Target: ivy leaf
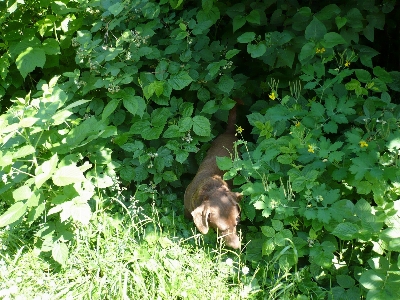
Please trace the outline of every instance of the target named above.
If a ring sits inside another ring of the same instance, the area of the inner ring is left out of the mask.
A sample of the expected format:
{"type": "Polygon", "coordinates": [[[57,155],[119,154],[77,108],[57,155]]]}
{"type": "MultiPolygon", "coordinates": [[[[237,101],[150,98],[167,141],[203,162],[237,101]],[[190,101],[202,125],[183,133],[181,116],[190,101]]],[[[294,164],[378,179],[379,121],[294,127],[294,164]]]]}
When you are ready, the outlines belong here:
{"type": "Polygon", "coordinates": [[[193,119],[193,129],[194,133],[200,136],[209,136],[211,133],[211,128],[210,123],[208,119],[202,116],[195,116],[193,119]]]}
{"type": "Polygon", "coordinates": [[[189,72],[184,71],[180,71],[179,73],[173,75],[172,74],[168,80],[169,85],[175,90],[181,90],[190,84],[193,80],[188,73],[189,72]]]}
{"type": "Polygon", "coordinates": [[[27,75],[27,74],[35,70],[36,67],[44,68],[43,67],[46,61],[46,57],[45,52],[42,48],[35,48],[29,47],[17,56],[16,63],[17,67],[21,74],[24,79],[27,75]]]}

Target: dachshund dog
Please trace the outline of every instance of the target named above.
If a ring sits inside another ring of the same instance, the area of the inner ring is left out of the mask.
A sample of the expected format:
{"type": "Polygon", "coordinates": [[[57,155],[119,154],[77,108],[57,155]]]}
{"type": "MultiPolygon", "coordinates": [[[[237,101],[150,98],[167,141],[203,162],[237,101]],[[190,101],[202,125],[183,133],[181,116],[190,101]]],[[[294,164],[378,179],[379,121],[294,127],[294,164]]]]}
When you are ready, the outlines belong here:
{"type": "Polygon", "coordinates": [[[237,140],[235,133],[236,111],[236,106],[229,111],[228,123],[226,131],[214,140],[205,158],[200,165],[197,173],[192,181],[186,189],[184,197],[185,217],[193,220],[197,228],[202,234],[206,234],[210,227],[215,229],[220,237],[222,237],[226,245],[234,249],[239,249],[241,245],[240,240],[237,234],[236,227],[240,219],[240,208],[239,203],[242,197],[241,193],[232,192],[227,182],[223,180],[224,172],[219,169],[216,163],[216,157],[230,156],[233,152],[234,144],[237,140]]]}

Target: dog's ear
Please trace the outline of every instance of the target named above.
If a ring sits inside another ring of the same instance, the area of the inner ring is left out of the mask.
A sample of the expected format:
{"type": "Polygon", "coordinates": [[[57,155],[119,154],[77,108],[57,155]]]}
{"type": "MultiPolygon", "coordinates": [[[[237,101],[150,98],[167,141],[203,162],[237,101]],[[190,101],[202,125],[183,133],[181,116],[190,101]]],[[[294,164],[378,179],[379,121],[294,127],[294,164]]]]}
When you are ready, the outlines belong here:
{"type": "Polygon", "coordinates": [[[241,201],[243,195],[241,194],[243,193],[234,192],[236,193],[234,193],[236,197],[236,201],[239,202],[241,201]]]}
{"type": "Polygon", "coordinates": [[[193,217],[194,222],[199,231],[203,234],[207,234],[209,228],[208,224],[209,220],[210,210],[209,206],[203,203],[199,206],[191,213],[193,217]]]}

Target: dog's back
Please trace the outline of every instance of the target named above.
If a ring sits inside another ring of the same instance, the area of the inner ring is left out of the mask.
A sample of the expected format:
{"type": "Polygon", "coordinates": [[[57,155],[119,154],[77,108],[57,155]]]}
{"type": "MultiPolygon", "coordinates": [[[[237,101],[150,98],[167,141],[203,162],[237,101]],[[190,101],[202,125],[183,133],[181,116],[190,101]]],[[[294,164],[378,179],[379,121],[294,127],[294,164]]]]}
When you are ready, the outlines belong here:
{"type": "Polygon", "coordinates": [[[194,178],[185,191],[184,201],[185,211],[185,216],[189,218],[193,217],[195,223],[198,229],[203,233],[207,233],[208,229],[208,224],[223,233],[227,245],[233,248],[240,248],[240,242],[236,232],[236,228],[237,220],[240,210],[238,203],[241,197],[240,193],[233,193],[228,185],[223,179],[224,172],[219,169],[216,163],[216,157],[232,156],[234,152],[234,144],[237,140],[235,133],[236,111],[236,105],[230,110],[226,130],[223,134],[219,135],[212,143],[194,178]]]}

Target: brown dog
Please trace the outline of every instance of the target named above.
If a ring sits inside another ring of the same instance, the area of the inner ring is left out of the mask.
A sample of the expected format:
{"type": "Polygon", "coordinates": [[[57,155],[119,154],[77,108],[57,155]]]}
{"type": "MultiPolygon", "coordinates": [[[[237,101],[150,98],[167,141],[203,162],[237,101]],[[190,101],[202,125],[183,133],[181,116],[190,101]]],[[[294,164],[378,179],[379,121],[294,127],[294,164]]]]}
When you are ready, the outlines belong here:
{"type": "Polygon", "coordinates": [[[185,214],[187,218],[193,218],[195,225],[201,233],[206,234],[210,227],[218,231],[219,236],[223,237],[226,245],[234,249],[239,249],[241,245],[236,231],[236,227],[240,217],[240,208],[238,204],[242,196],[240,193],[232,192],[226,181],[222,179],[224,172],[219,169],[216,163],[216,157],[230,156],[234,152],[233,145],[237,139],[235,135],[236,105],[229,113],[227,128],[225,132],[217,137],[213,142],[204,160],[200,165],[197,173],[192,181],[188,186],[185,192],[184,198],[185,214]]]}

